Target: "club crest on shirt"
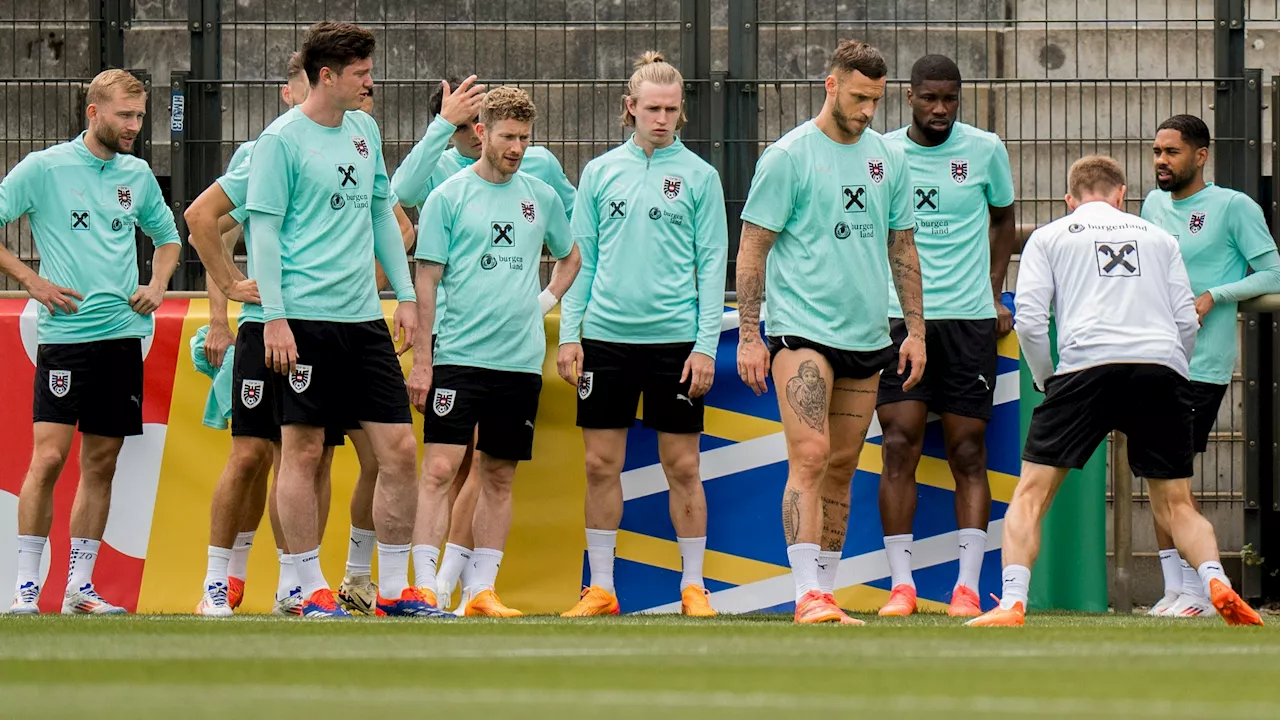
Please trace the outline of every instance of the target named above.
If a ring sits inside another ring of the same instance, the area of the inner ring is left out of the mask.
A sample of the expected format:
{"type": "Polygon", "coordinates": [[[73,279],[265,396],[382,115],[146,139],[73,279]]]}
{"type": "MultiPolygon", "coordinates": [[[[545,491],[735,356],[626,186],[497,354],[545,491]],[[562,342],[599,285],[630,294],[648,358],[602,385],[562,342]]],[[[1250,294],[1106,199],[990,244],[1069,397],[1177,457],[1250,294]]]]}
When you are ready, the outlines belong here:
{"type": "Polygon", "coordinates": [[[450,413],[455,404],[456,394],[456,390],[438,388],[435,392],[433,403],[433,410],[437,416],[443,417],[450,413]]]}
{"type": "Polygon", "coordinates": [[[582,373],[579,379],[578,386],[578,395],[581,400],[585,400],[591,395],[593,388],[593,372],[588,371],[582,373]]]}
{"type": "Polygon", "coordinates": [[[878,185],[882,183],[885,177],[885,161],[882,159],[868,159],[867,164],[868,175],[873,182],[878,185]]]}
{"type": "Polygon", "coordinates": [[[683,179],[675,176],[665,176],[663,179],[663,194],[666,199],[670,201],[676,200],[679,196],[682,190],[683,184],[683,179]]]}
{"type": "Polygon", "coordinates": [[[300,394],[309,388],[312,378],[312,366],[306,365],[298,364],[290,375],[289,380],[290,386],[295,392],[300,394]]]}
{"type": "Polygon", "coordinates": [[[954,159],[950,161],[950,174],[952,179],[958,184],[962,184],[967,180],[969,163],[968,159],[954,159]]]}
{"type": "Polygon", "coordinates": [[[71,371],[61,370],[51,370],[49,374],[49,391],[56,397],[60,398],[66,396],[69,392],[71,385],[71,371]]]}
{"type": "Polygon", "coordinates": [[[1189,231],[1193,234],[1197,234],[1204,228],[1206,220],[1206,213],[1202,211],[1191,212],[1188,225],[1189,231]]]}
{"type": "Polygon", "coordinates": [[[522,216],[528,223],[533,223],[536,218],[536,207],[533,200],[520,200],[522,216]]]}
{"type": "Polygon", "coordinates": [[[243,379],[240,397],[241,401],[244,407],[250,409],[255,408],[262,401],[264,386],[264,381],[260,380],[243,379]]]}
{"type": "Polygon", "coordinates": [[[116,189],[118,205],[126,211],[132,208],[132,192],[130,186],[118,185],[116,189]]]}
{"type": "Polygon", "coordinates": [[[356,150],[362,158],[369,158],[369,149],[365,137],[361,136],[352,136],[351,139],[356,150]]]}

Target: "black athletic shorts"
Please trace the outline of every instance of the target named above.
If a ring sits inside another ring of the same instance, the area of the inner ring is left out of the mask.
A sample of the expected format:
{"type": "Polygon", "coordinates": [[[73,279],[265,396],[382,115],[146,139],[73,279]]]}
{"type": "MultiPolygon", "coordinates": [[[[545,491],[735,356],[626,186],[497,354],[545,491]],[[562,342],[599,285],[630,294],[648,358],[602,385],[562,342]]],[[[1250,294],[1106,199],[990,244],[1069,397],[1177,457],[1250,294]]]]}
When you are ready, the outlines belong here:
{"type": "Polygon", "coordinates": [[[685,364],[693,350],[694,343],[646,344],[629,344],[583,339],[583,365],[578,387],[577,426],[590,429],[629,429],[635,421],[637,408],[643,394],[643,425],[659,432],[678,434],[701,433],[704,426],[704,398],[692,398],[689,393],[692,377],[680,382],[685,364]]]}
{"type": "Polygon", "coordinates": [[[927,322],[925,340],[927,360],[923,378],[914,388],[904,391],[902,386],[908,375],[897,374],[898,351],[907,336],[907,327],[902,319],[890,318],[890,331],[893,347],[893,358],[880,379],[877,406],[906,401],[925,402],[929,410],[939,414],[951,414],[987,421],[991,418],[997,370],[996,320],[931,320],[927,322]]]}
{"type": "Polygon", "coordinates": [[[424,442],[466,446],[470,444],[478,429],[477,450],[497,459],[518,461],[531,459],[536,419],[542,385],[542,375],[451,365],[434,367],[428,410],[424,415],[424,442]]]}
{"type": "Polygon", "coordinates": [[[832,366],[835,380],[849,378],[858,380],[870,378],[885,370],[896,355],[892,345],[873,351],[856,351],[836,349],[801,337],[789,335],[785,336],[768,336],[767,341],[771,362],[782,349],[795,350],[810,349],[823,356],[832,366]]]}
{"type": "Polygon", "coordinates": [[[276,417],[281,425],[298,424],[322,427],[345,428],[363,422],[411,424],[412,418],[404,376],[386,323],[382,320],[354,323],[289,320],[297,347],[298,360],[295,370],[288,376],[272,374],[272,382],[277,388],[274,399],[276,417]]]}
{"type": "Polygon", "coordinates": [[[33,421],[78,426],[81,433],[110,437],[122,437],[142,435],[143,368],[142,347],[139,337],[68,344],[40,344],[38,348],[33,398],[33,421]]]}
{"type": "Polygon", "coordinates": [[[1202,453],[1206,451],[1209,437],[1214,426],[1228,386],[1194,381],[1189,381],[1185,393],[1186,402],[1190,405],[1193,417],[1193,439],[1195,452],[1202,453]]]}
{"type": "MultiPolygon", "coordinates": [[[[277,421],[274,395],[279,389],[274,379],[280,377],[265,364],[264,327],[261,322],[244,322],[238,326],[233,363],[233,390],[236,394],[232,404],[231,428],[233,437],[253,437],[279,442],[281,438],[280,426],[277,421]]],[[[359,429],[358,423],[349,421],[339,426],[325,429],[325,447],[333,447],[345,445],[345,429],[359,429]]]]}
{"type": "Polygon", "coordinates": [[[1153,480],[1184,479],[1192,476],[1194,455],[1192,410],[1186,399],[1188,381],[1172,369],[1157,364],[1111,364],[1051,377],[1046,383],[1046,398],[1034,411],[1022,457],[1026,461],[1055,467],[1082,468],[1111,430],[1123,431],[1128,437],[1128,459],[1133,475],[1153,480]]]}

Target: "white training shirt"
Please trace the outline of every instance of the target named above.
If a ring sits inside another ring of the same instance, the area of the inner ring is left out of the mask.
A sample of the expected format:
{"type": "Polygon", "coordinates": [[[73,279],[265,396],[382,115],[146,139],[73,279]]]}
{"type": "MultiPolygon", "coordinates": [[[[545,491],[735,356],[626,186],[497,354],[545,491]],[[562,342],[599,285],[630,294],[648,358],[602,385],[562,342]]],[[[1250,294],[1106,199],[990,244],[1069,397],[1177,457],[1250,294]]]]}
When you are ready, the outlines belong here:
{"type": "Polygon", "coordinates": [[[1186,378],[1199,324],[1194,299],[1177,241],[1165,231],[1135,215],[1126,213],[1098,200],[1081,205],[1074,212],[1033,232],[1023,250],[1018,269],[1016,300],[1017,331],[1023,354],[1039,389],[1049,377],[1107,364],[1133,363],[1165,365],[1186,378]],[[1048,336],[1051,305],[1055,316],[1059,359],[1055,373],[1048,336]]]}

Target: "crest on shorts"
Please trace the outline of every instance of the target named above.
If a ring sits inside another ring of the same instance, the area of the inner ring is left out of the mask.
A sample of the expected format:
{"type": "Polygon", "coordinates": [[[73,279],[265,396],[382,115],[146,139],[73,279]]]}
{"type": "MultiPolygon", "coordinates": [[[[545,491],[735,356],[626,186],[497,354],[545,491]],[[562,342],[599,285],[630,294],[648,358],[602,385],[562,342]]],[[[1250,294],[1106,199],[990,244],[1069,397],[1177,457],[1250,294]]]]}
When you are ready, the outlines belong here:
{"type": "Polygon", "coordinates": [[[49,391],[56,397],[60,398],[66,396],[69,392],[71,385],[71,371],[63,370],[51,370],[49,374],[49,391]]]}
{"type": "Polygon", "coordinates": [[[437,416],[443,417],[449,414],[454,407],[456,396],[456,390],[438,388],[435,392],[432,408],[437,416]]]}
{"type": "Polygon", "coordinates": [[[352,136],[352,141],[355,148],[362,158],[369,158],[369,148],[366,139],[362,136],[352,136]]]}
{"type": "Polygon", "coordinates": [[[969,161],[966,159],[954,159],[950,161],[950,174],[952,179],[958,184],[962,184],[967,180],[968,176],[969,161]]]}
{"type": "Polygon", "coordinates": [[[867,168],[870,179],[877,185],[882,183],[885,177],[885,161],[882,159],[868,159],[867,164],[867,168]]]}
{"type": "Polygon", "coordinates": [[[132,208],[132,192],[130,186],[121,185],[116,187],[118,205],[126,211],[132,208]]]}
{"type": "Polygon", "coordinates": [[[672,176],[665,176],[663,179],[663,187],[662,191],[665,198],[670,201],[676,200],[679,196],[683,187],[683,178],[672,176]]]}
{"type": "Polygon", "coordinates": [[[260,404],[264,394],[264,381],[260,380],[243,379],[240,397],[241,401],[244,407],[250,409],[254,408],[260,404]]]}
{"type": "Polygon", "coordinates": [[[289,376],[289,382],[291,387],[295,392],[300,394],[309,388],[312,378],[312,366],[306,365],[298,364],[289,376]]]}
{"type": "Polygon", "coordinates": [[[1197,211],[1190,214],[1188,229],[1192,234],[1196,234],[1204,228],[1206,219],[1206,213],[1202,211],[1197,211]]]}
{"type": "Polygon", "coordinates": [[[525,220],[530,223],[534,222],[536,218],[536,207],[533,200],[521,200],[520,202],[522,215],[525,220]]]}
{"type": "Polygon", "coordinates": [[[578,384],[578,395],[581,400],[585,400],[591,395],[593,388],[593,372],[589,371],[581,373],[578,384]]]}

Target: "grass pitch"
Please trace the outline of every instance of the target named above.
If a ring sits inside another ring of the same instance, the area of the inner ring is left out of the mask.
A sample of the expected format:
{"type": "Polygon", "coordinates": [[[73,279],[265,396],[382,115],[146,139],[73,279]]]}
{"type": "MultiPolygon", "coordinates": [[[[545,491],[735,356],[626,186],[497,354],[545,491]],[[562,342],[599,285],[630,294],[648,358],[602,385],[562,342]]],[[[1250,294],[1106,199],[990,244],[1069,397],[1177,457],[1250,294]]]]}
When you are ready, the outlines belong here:
{"type": "Polygon", "coordinates": [[[427,622],[368,620],[317,622],[247,617],[215,622],[187,617],[0,617],[0,717],[177,718],[390,717],[393,712],[424,717],[562,717],[607,714],[609,720],[689,713],[689,717],[775,718],[807,715],[921,717],[1171,718],[1178,717],[1280,718],[1280,617],[1267,628],[1228,629],[1217,619],[1180,621],[1133,617],[1036,614],[1023,630],[963,628],[947,617],[869,618],[867,627],[795,627],[784,617],[751,616],[701,621],[664,617],[571,621],[549,618],[496,621],[427,622]]]}

